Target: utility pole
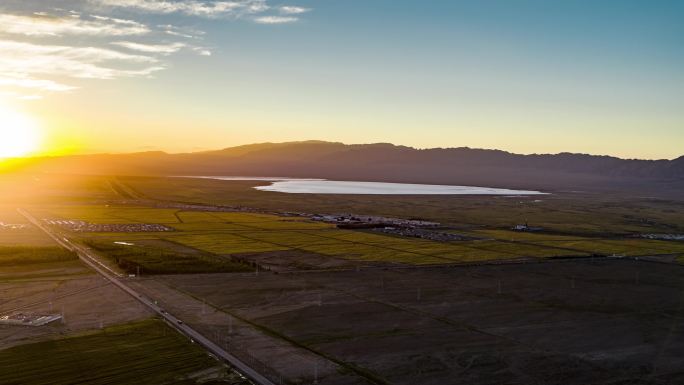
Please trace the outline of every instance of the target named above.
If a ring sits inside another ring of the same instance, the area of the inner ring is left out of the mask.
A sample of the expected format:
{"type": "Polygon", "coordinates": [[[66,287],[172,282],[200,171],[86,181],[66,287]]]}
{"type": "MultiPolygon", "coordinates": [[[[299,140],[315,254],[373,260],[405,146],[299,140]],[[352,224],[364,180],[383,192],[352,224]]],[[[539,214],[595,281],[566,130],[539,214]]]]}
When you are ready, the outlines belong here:
{"type": "Polygon", "coordinates": [[[314,384],[318,384],[318,362],[315,363],[314,374],[314,384]]]}

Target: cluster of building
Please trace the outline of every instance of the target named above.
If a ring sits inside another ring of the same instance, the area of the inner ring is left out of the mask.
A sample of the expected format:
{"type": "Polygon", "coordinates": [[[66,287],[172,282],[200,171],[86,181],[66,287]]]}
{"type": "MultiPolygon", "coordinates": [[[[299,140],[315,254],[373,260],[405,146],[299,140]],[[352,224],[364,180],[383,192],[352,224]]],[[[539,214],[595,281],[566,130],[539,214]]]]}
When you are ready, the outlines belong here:
{"type": "Polygon", "coordinates": [[[387,227],[373,229],[375,231],[387,234],[424,239],[433,241],[444,242],[461,241],[474,240],[475,238],[458,234],[421,228],[409,228],[387,227]]]}
{"type": "Polygon", "coordinates": [[[0,223],[0,230],[14,230],[27,228],[29,226],[26,224],[12,224],[1,222],[0,223]]]}
{"type": "Polygon", "coordinates": [[[0,316],[0,324],[8,325],[23,326],[42,326],[61,319],[63,316],[56,314],[50,314],[46,315],[25,313],[15,313],[10,315],[4,315],[0,316]]]}
{"type": "Polygon", "coordinates": [[[121,224],[95,224],[84,221],[64,220],[46,220],[45,221],[48,225],[59,226],[65,229],[76,232],[157,232],[163,232],[174,231],[174,229],[160,224],[137,223],[121,224]]]}
{"type": "Polygon", "coordinates": [[[643,238],[657,240],[667,240],[684,241],[684,234],[639,234],[638,236],[639,238],[643,238]]]}
{"type": "Polygon", "coordinates": [[[411,228],[432,228],[439,227],[440,223],[414,219],[390,218],[390,217],[344,214],[327,215],[321,214],[308,215],[311,220],[334,224],[338,225],[338,227],[357,228],[383,228],[388,227],[411,228]]]}
{"type": "Polygon", "coordinates": [[[530,226],[526,223],[524,224],[518,224],[511,228],[513,231],[532,232],[542,231],[544,229],[541,227],[534,227],[530,226]]]}

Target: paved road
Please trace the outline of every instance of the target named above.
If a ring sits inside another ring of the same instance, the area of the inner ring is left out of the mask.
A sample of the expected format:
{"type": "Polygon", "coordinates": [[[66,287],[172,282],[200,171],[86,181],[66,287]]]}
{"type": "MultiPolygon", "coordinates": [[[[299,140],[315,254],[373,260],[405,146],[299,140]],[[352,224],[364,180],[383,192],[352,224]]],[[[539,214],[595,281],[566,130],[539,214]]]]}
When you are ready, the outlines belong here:
{"type": "Polygon", "coordinates": [[[84,246],[71,242],[68,238],[53,231],[23,209],[18,209],[18,212],[34,225],[43,231],[63,247],[76,253],[83,262],[112,283],[136,299],[155,313],[164,320],[172,327],[203,347],[208,351],[231,365],[242,374],[257,384],[262,385],[276,385],[271,381],[263,376],[240,360],[196,331],[176,317],[168,313],[151,299],[144,296],[126,284],[123,275],[116,272],[101,262],[93,251],[84,246]]]}

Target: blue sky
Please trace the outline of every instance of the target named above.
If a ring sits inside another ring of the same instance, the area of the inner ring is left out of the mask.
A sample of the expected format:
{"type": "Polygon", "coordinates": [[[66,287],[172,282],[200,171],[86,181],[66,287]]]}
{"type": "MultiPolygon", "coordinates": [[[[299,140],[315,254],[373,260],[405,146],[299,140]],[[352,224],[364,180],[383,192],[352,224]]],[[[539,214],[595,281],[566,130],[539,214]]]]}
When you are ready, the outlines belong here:
{"type": "Polygon", "coordinates": [[[9,1],[0,4],[4,24],[0,28],[0,42],[6,58],[14,54],[18,60],[0,60],[0,99],[41,121],[50,137],[61,143],[71,143],[80,151],[162,149],[181,152],[254,142],[319,139],[358,143],[389,142],[420,147],[471,147],[498,148],[522,153],[564,151],[651,158],[674,158],[684,153],[684,1],[538,1],[298,0],[286,1],[111,0],[9,1]],[[36,54],[48,68],[30,66],[25,72],[17,71],[36,54]],[[54,46],[71,48],[50,61],[54,46]],[[45,33],[35,35],[25,23],[29,19],[45,33]],[[55,28],[55,19],[70,22],[55,28]],[[104,50],[84,52],[84,47],[104,50]]]}

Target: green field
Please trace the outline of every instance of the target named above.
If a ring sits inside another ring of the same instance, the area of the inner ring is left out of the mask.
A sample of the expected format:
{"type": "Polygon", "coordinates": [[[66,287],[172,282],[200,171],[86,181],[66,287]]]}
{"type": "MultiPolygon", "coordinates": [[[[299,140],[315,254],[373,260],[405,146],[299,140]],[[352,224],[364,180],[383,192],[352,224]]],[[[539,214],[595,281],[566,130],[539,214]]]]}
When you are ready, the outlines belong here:
{"type": "Polygon", "coordinates": [[[192,273],[233,272],[251,271],[251,267],[232,261],[227,258],[205,253],[188,252],[171,247],[161,247],[157,245],[150,246],[144,245],[119,245],[112,242],[100,240],[89,240],[84,243],[102,255],[112,260],[125,272],[131,274],[137,273],[146,274],[169,274],[192,273]]]}
{"type": "Polygon", "coordinates": [[[101,176],[89,176],[42,173],[35,175],[18,173],[0,174],[0,202],[20,206],[42,204],[82,204],[96,200],[107,200],[116,199],[120,197],[111,187],[111,177],[101,176]]]}
{"type": "Polygon", "coordinates": [[[222,181],[206,179],[138,177],[126,177],[119,180],[146,196],[156,199],[187,202],[253,207],[279,211],[299,211],[313,213],[350,213],[383,215],[409,218],[414,217],[432,220],[460,228],[471,229],[486,226],[490,228],[503,229],[527,222],[531,225],[571,235],[589,235],[622,234],[634,232],[684,232],[684,201],[631,196],[614,192],[603,194],[575,192],[557,192],[541,197],[451,196],[384,196],[305,194],[291,194],[257,191],[252,187],[269,183],[254,181],[222,181]]]}
{"type": "Polygon", "coordinates": [[[54,241],[42,231],[34,227],[28,227],[21,229],[0,229],[0,246],[19,246],[23,245],[30,246],[53,246],[57,244],[54,241]]]}
{"type": "MultiPolygon", "coordinates": [[[[625,238],[611,234],[592,233],[581,235],[564,232],[527,233],[500,229],[477,227],[452,231],[473,235],[483,240],[441,242],[397,236],[368,231],[341,230],[330,224],[310,221],[305,218],[242,212],[204,212],[173,209],[108,205],[69,205],[49,207],[39,212],[45,217],[72,220],[83,220],[94,223],[158,223],[171,227],[176,231],[157,233],[101,233],[77,234],[93,247],[116,262],[123,269],[131,273],[139,267],[148,274],[204,273],[213,272],[242,271],[247,267],[231,262],[230,256],[290,251],[295,251],[354,261],[413,264],[419,265],[470,262],[487,260],[571,256],[606,255],[616,254],[633,256],[684,253],[684,243],[625,238]],[[113,245],[115,241],[134,242],[135,246],[113,245]],[[148,242],[154,240],[165,243],[139,245],[138,241],[148,242]]],[[[579,212],[567,221],[583,219],[584,214],[579,212]]],[[[499,203],[502,198],[488,198],[499,203]]]]}
{"type": "Polygon", "coordinates": [[[174,214],[178,210],[128,206],[90,205],[61,205],[59,206],[52,206],[47,210],[39,210],[38,212],[48,218],[60,219],[79,220],[95,223],[102,224],[141,223],[177,223],[178,221],[174,214]]]}
{"type": "Polygon", "coordinates": [[[17,246],[21,245],[30,246],[52,246],[56,245],[54,241],[42,231],[35,227],[28,224],[26,218],[19,214],[15,206],[0,206],[0,222],[6,226],[0,225],[0,246],[17,246]],[[18,228],[12,228],[11,225],[19,225],[24,227],[18,228]]]}
{"type": "Polygon", "coordinates": [[[83,335],[17,346],[0,351],[0,384],[6,385],[79,384],[156,384],[182,382],[185,375],[216,366],[217,362],[209,357],[204,351],[168,327],[161,320],[148,320],[136,323],[110,327],[100,331],[83,335]]]}
{"type": "Polygon", "coordinates": [[[47,263],[73,261],[78,259],[75,254],[60,247],[40,247],[18,246],[0,246],[0,266],[6,266],[25,265],[41,263],[47,263]]]}

